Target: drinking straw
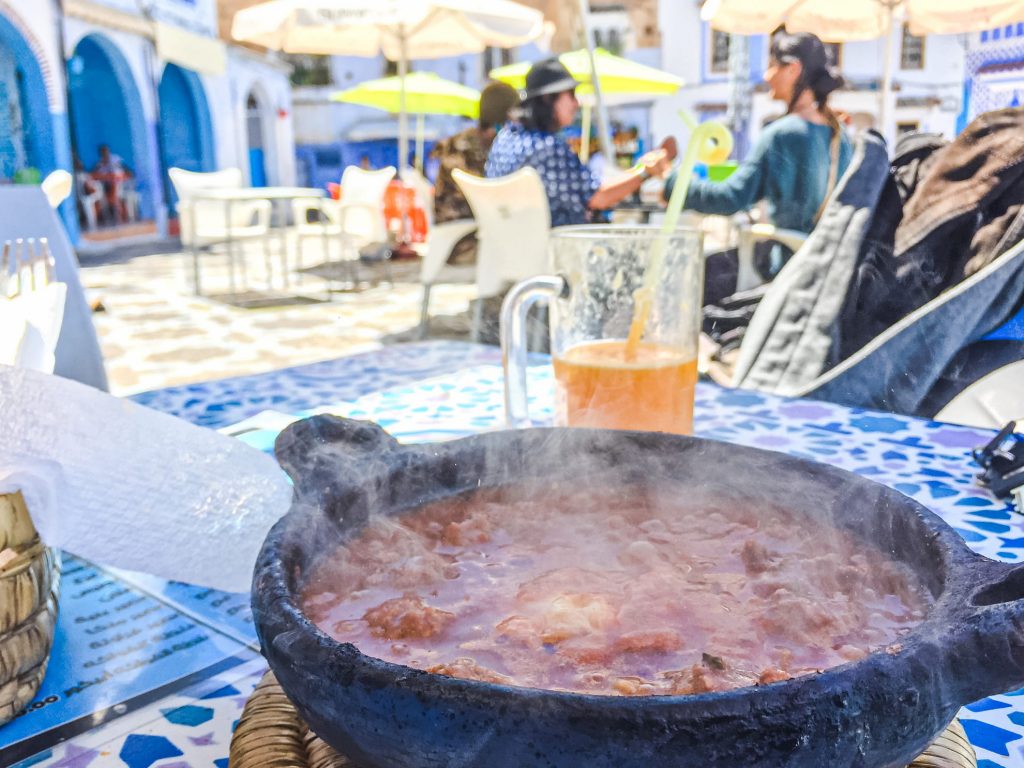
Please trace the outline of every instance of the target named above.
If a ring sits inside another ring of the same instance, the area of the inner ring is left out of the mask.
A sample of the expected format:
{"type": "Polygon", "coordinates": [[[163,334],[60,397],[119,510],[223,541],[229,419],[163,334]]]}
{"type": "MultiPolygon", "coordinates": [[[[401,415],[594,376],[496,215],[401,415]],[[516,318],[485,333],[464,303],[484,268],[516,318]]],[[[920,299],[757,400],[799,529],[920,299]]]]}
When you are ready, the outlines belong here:
{"type": "MultiPolygon", "coordinates": [[[[677,172],[676,181],[667,207],[665,219],[659,236],[654,242],[643,285],[636,293],[634,312],[625,351],[626,360],[631,360],[635,357],[652,308],[654,292],[660,281],[669,239],[676,229],[686,198],[695,165],[698,160],[708,164],[720,163],[729,157],[733,146],[733,136],[723,124],[709,121],[701,124],[694,128],[682,161],[677,172]]],[[[681,111],[683,121],[692,124],[692,118],[681,111]]]]}

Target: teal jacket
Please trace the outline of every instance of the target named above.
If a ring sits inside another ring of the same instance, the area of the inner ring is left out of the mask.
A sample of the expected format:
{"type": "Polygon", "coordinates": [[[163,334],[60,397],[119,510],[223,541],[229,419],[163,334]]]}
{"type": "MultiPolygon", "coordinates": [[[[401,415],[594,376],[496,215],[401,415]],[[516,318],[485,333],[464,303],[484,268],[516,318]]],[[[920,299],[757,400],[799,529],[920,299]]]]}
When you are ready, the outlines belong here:
{"type": "MultiPolygon", "coordinates": [[[[693,178],[684,207],[705,214],[729,215],[749,208],[761,200],[767,201],[769,221],[777,227],[810,232],[815,222],[815,216],[826,194],[830,164],[831,127],[824,125],[816,125],[791,114],[775,121],[765,128],[747,160],[724,182],[712,182],[693,178]]],[[[845,134],[841,140],[837,183],[849,165],[852,155],[852,146],[845,134]]],[[[673,173],[666,181],[664,197],[669,200],[677,176],[673,173]]]]}

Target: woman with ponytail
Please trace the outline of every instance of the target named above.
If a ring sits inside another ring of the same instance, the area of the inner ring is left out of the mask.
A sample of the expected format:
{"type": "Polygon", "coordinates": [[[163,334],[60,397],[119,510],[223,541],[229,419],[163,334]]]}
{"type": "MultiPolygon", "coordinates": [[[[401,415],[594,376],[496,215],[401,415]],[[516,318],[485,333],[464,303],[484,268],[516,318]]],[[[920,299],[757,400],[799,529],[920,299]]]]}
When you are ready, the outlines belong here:
{"type": "MultiPolygon", "coordinates": [[[[764,77],[773,98],[787,104],[786,114],[765,128],[749,156],[727,180],[715,183],[694,179],[688,191],[685,208],[707,214],[730,215],[749,208],[762,200],[766,202],[769,222],[778,227],[809,233],[821,214],[824,204],[849,164],[852,153],[850,142],[827,102],[829,95],[844,84],[842,78],[827,62],[826,50],[819,38],[809,33],[789,34],[783,31],[775,33],[771,43],[769,65],[764,77]]],[[[707,304],[733,292],[728,287],[729,276],[735,289],[735,264],[716,264],[709,257],[707,304]]],[[[675,178],[674,173],[666,182],[664,194],[666,200],[670,197],[675,178]]],[[[775,266],[769,277],[781,266],[780,259],[774,258],[775,266]]]]}

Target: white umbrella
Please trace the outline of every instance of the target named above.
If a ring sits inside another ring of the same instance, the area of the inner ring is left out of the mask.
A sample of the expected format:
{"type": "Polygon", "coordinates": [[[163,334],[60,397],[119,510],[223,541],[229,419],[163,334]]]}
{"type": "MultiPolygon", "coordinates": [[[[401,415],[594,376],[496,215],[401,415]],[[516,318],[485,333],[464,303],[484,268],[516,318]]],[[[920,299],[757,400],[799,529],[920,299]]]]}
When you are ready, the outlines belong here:
{"type": "Polygon", "coordinates": [[[886,42],[879,127],[886,130],[892,82],[892,48],[890,36],[895,17],[906,19],[914,35],[963,33],[998,27],[1024,18],[1024,0],[706,0],[700,15],[717,30],[739,34],[766,34],[784,24],[789,32],[811,32],[828,41],[841,42],[883,38],[886,42]]]}
{"type": "MultiPolygon", "coordinates": [[[[544,31],[543,15],[539,12],[508,0],[271,0],[237,12],[231,32],[234,39],[289,53],[334,55],[375,56],[379,53],[398,63],[399,75],[404,80],[410,59],[431,59],[483,51],[487,47],[514,47],[537,39],[544,31]]],[[[399,125],[399,168],[404,167],[408,144],[404,88],[400,96],[399,125]]]]}

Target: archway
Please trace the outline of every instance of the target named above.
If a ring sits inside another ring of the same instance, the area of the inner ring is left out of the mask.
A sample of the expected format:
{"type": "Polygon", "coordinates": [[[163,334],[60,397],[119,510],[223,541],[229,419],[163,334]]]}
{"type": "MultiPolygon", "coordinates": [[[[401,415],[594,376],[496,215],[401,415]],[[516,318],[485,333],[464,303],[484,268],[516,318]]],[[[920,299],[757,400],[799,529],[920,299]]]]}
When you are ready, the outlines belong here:
{"type": "Polygon", "coordinates": [[[4,16],[0,14],[0,179],[6,180],[31,177],[33,168],[42,178],[57,168],[56,138],[49,106],[47,85],[38,59],[18,29],[4,16]]]}
{"type": "Polygon", "coordinates": [[[146,124],[140,95],[129,65],[116,45],[101,34],[93,33],[80,40],[68,65],[68,89],[72,144],[82,167],[89,170],[99,162],[101,144],[108,146],[112,154],[119,156],[133,177],[142,218],[151,218],[153,214],[151,159],[146,133],[146,124]]]}
{"type": "Polygon", "coordinates": [[[253,187],[267,187],[266,157],[266,142],[263,109],[257,94],[255,91],[249,93],[246,104],[246,120],[249,154],[250,182],[253,187]]]}
{"type": "Polygon", "coordinates": [[[158,89],[159,103],[159,136],[165,198],[172,207],[178,199],[166,171],[175,167],[191,171],[206,172],[215,170],[212,129],[209,108],[200,79],[195,73],[173,64],[166,64],[158,89]]]}

